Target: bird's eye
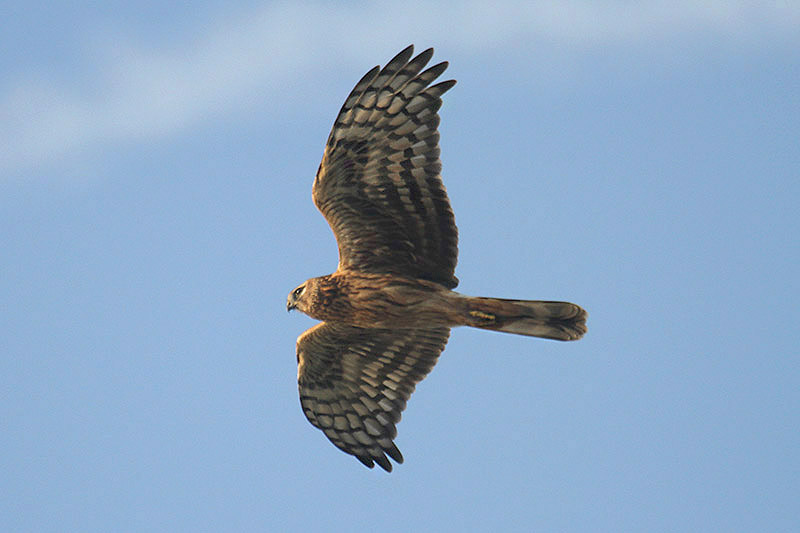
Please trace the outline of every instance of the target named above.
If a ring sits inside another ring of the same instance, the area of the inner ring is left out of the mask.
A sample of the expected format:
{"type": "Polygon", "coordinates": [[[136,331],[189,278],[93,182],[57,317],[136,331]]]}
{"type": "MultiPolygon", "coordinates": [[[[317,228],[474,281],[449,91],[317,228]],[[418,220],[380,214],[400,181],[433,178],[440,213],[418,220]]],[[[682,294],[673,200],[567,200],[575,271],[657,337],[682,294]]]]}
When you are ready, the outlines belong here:
{"type": "Polygon", "coordinates": [[[299,297],[303,291],[304,289],[304,287],[303,286],[296,288],[293,292],[293,296],[295,297],[299,297]]]}

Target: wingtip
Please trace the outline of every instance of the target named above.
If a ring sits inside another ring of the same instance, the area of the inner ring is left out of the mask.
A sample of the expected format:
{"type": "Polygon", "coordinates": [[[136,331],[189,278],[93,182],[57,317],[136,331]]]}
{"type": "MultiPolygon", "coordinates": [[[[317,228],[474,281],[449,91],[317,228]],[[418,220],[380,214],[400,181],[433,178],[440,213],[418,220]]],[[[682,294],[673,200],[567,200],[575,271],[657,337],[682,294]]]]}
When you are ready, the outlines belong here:
{"type": "Polygon", "coordinates": [[[410,44],[405,48],[395,55],[387,64],[388,65],[398,61],[403,64],[407,63],[413,55],[414,49],[414,45],[410,44]]]}
{"type": "Polygon", "coordinates": [[[434,48],[430,47],[421,52],[416,56],[415,60],[427,64],[429,60],[430,60],[434,53],[434,48]]]}
{"type": "Polygon", "coordinates": [[[391,446],[383,451],[396,462],[401,465],[404,461],[402,454],[395,444],[393,442],[391,446]]]}
{"type": "Polygon", "coordinates": [[[393,468],[391,463],[385,455],[381,454],[380,456],[373,457],[373,460],[382,468],[387,472],[391,472],[393,468]]]}
{"type": "Polygon", "coordinates": [[[381,453],[374,453],[374,455],[354,455],[362,464],[371,469],[373,469],[376,464],[387,472],[392,472],[393,466],[389,458],[393,459],[396,463],[401,464],[403,463],[404,459],[398,448],[392,443],[391,448],[383,449],[381,453]]]}
{"type": "Polygon", "coordinates": [[[362,456],[356,455],[355,457],[365,466],[370,469],[374,469],[374,465],[373,458],[369,456],[362,456]]]}

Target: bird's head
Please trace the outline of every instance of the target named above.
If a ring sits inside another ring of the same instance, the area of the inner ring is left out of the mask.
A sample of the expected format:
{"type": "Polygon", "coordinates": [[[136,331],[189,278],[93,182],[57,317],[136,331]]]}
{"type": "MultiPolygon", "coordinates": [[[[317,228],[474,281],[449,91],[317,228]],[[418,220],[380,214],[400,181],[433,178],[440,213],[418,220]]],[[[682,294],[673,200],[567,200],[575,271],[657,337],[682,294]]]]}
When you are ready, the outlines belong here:
{"type": "Polygon", "coordinates": [[[307,297],[310,291],[309,288],[313,280],[308,280],[290,292],[287,298],[287,312],[296,309],[300,310],[302,312],[307,313],[307,307],[309,301],[307,297]]]}

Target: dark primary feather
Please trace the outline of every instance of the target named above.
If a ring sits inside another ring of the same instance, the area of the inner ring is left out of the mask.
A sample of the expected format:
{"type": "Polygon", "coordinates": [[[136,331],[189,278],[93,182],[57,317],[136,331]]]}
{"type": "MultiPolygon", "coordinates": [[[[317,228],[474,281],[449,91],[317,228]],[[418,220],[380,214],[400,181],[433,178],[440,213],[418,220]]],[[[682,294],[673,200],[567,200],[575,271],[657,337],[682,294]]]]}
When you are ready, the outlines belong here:
{"type": "Polygon", "coordinates": [[[370,468],[376,463],[389,472],[393,468],[387,456],[399,463],[403,463],[403,457],[393,441],[397,433],[396,426],[415,387],[433,368],[449,337],[449,328],[387,330],[383,329],[361,328],[335,323],[322,323],[305,332],[297,341],[298,385],[302,409],[310,422],[323,431],[331,442],[346,453],[353,455],[370,468]]]}
{"type": "Polygon", "coordinates": [[[382,69],[375,67],[362,78],[347,98],[333,126],[314,184],[313,195],[315,203],[330,224],[339,245],[339,268],[375,273],[387,273],[425,279],[453,288],[459,283],[454,274],[457,258],[457,231],[453,214],[440,174],[438,116],[442,95],[455,84],[454,79],[431,85],[448,67],[445,61],[422,71],[434,52],[430,48],[411,59],[414,47],[408,46],[382,69]]]}

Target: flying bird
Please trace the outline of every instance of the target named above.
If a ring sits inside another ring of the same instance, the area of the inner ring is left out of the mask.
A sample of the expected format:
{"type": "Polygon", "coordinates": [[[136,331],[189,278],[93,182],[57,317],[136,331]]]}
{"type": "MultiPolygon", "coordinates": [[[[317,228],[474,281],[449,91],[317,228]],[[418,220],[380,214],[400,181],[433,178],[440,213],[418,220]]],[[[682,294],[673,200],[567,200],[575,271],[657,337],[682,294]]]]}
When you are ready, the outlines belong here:
{"type": "Polygon", "coordinates": [[[432,84],[449,66],[446,61],[425,69],[434,52],[429,48],[413,58],[413,44],[397,54],[384,68],[374,67],[358,82],[345,101],[333,125],[313,185],[313,200],[331,227],[338,244],[339,266],[333,274],[310,279],[289,293],[286,310],[297,309],[322,322],[303,333],[297,340],[298,386],[303,414],[336,446],[370,468],[376,463],[387,471],[393,470],[389,458],[401,464],[404,459],[394,442],[396,426],[415,386],[432,370],[447,341],[452,327],[464,326],[564,341],[580,339],[586,331],[586,312],[577,305],[565,302],[518,300],[466,296],[454,291],[458,236],[454,217],[441,176],[438,124],[442,95],[456,84],[455,79],[432,84]]]}

